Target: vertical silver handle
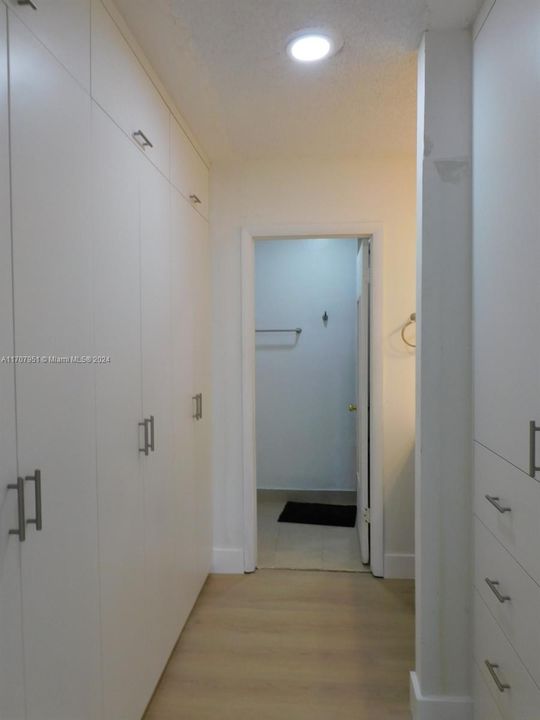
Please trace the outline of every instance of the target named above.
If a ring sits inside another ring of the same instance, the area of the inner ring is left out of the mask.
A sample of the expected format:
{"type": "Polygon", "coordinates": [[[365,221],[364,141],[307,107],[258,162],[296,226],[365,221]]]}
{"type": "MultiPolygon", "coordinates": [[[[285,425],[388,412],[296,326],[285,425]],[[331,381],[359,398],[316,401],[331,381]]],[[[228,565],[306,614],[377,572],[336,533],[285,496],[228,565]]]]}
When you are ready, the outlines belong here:
{"type": "Polygon", "coordinates": [[[139,447],[139,452],[143,452],[147,457],[149,453],[149,442],[148,423],[147,419],[142,420],[144,421],[138,423],[138,427],[143,427],[144,431],[144,447],[139,447]]]}
{"type": "Polygon", "coordinates": [[[16,484],[8,484],[7,488],[17,490],[18,498],[18,529],[9,529],[9,534],[18,536],[20,542],[24,542],[26,538],[25,506],[24,485],[24,478],[18,477],[16,484]]]}
{"type": "Polygon", "coordinates": [[[197,420],[200,418],[199,411],[199,394],[198,394],[194,396],[193,395],[192,400],[195,404],[195,409],[193,415],[192,414],[193,419],[197,420]]]}
{"type": "Polygon", "coordinates": [[[36,4],[33,0],[17,0],[17,4],[20,6],[30,6],[32,9],[37,10],[38,8],[36,4]]]}
{"type": "Polygon", "coordinates": [[[33,475],[25,477],[25,482],[34,482],[35,494],[35,518],[27,520],[27,524],[35,524],[37,532],[42,530],[42,505],[41,482],[41,471],[37,468],[33,475]]]}
{"type": "Polygon", "coordinates": [[[492,496],[486,494],[485,497],[497,510],[499,513],[503,514],[507,512],[511,512],[511,508],[507,506],[503,506],[500,502],[500,498],[497,496],[492,496]]]}
{"type": "Polygon", "coordinates": [[[540,426],[538,426],[534,420],[531,420],[529,426],[529,473],[532,478],[535,478],[536,472],[540,470],[540,467],[536,465],[536,433],[540,431],[540,426]]]}
{"type": "Polygon", "coordinates": [[[492,580],[488,578],[484,578],[486,583],[493,593],[497,599],[501,604],[511,600],[511,597],[509,596],[502,595],[499,590],[500,582],[492,580]]]}
{"type": "Polygon", "coordinates": [[[203,396],[201,392],[199,395],[199,419],[202,419],[203,417],[203,396]]]}
{"type": "Polygon", "coordinates": [[[154,417],[155,416],[151,415],[148,420],[150,428],[150,433],[149,448],[153,453],[155,450],[155,426],[154,417]]]}
{"type": "Polygon", "coordinates": [[[143,148],[143,149],[147,147],[153,148],[153,144],[149,139],[141,130],[133,132],[133,137],[139,146],[143,148]]]}
{"type": "Polygon", "coordinates": [[[499,669],[499,664],[491,663],[489,660],[485,660],[485,664],[491,676],[500,692],[511,689],[510,685],[501,681],[496,671],[499,669]]]}

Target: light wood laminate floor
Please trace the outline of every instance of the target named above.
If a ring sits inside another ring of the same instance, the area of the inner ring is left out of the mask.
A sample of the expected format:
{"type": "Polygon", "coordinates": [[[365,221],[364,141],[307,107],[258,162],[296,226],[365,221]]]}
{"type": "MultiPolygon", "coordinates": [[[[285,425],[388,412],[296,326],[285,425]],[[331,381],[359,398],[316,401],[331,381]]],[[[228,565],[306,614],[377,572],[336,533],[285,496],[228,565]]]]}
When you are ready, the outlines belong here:
{"type": "Polygon", "coordinates": [[[413,667],[414,590],[412,581],[376,580],[370,574],[308,571],[260,570],[251,575],[235,576],[230,575],[210,576],[187,624],[145,716],[145,720],[410,720],[408,693],[408,673],[413,667]]]}

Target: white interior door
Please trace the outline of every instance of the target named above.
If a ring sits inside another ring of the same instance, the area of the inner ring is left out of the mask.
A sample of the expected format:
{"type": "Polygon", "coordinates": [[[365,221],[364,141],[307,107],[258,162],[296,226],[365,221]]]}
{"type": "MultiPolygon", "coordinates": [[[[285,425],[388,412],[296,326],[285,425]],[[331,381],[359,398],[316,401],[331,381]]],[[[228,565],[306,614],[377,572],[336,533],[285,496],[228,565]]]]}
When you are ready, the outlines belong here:
{"type": "Polygon", "coordinates": [[[369,408],[370,404],[369,391],[370,387],[369,378],[369,326],[370,308],[369,285],[369,241],[364,239],[360,245],[357,262],[357,409],[357,505],[358,509],[357,526],[359,536],[362,562],[366,564],[370,562],[370,516],[369,509],[370,505],[369,466],[369,408]]]}
{"type": "Polygon", "coordinates": [[[143,417],[152,418],[151,431],[153,448],[147,456],[141,455],[144,481],[146,576],[146,609],[149,638],[146,650],[149,662],[149,677],[152,684],[156,683],[177,639],[177,606],[175,590],[177,581],[176,548],[178,516],[174,501],[176,491],[173,470],[174,437],[173,428],[171,298],[171,204],[169,183],[145,158],[141,158],[141,264],[143,396],[143,417]]]}
{"type": "MultiPolygon", "coordinates": [[[[10,534],[10,530],[18,528],[18,499],[16,491],[7,487],[17,481],[17,465],[15,427],[15,366],[8,362],[0,362],[0,368],[0,482],[0,719],[21,720],[25,717],[24,700],[24,678],[21,611],[20,541],[17,536],[10,534]]],[[[7,64],[7,21],[6,8],[0,6],[0,216],[2,220],[0,227],[0,357],[12,356],[14,352],[13,336],[12,275],[10,204],[8,89],[7,64]]]]}
{"type": "Polygon", "coordinates": [[[93,106],[93,205],[95,324],[95,344],[97,353],[111,357],[111,363],[96,366],[97,441],[103,676],[105,720],[134,720],[142,716],[148,696],[147,675],[147,632],[145,608],[146,591],[144,574],[145,544],[143,488],[139,424],[142,420],[141,363],[139,165],[141,159],[134,145],[98,107],[93,106]]]}
{"type": "MultiPolygon", "coordinates": [[[[91,364],[66,363],[52,364],[43,361],[16,365],[17,434],[19,475],[30,476],[39,467],[42,479],[42,530],[28,524],[26,543],[21,543],[26,694],[27,718],[34,720],[72,720],[98,718],[101,713],[97,528],[94,371],[91,364]]],[[[15,352],[27,356],[78,356],[93,354],[90,209],[90,99],[81,87],[13,14],[9,15],[12,166],[13,254],[14,272],[15,352]]],[[[35,483],[26,482],[26,517],[36,518],[35,483]]]]}

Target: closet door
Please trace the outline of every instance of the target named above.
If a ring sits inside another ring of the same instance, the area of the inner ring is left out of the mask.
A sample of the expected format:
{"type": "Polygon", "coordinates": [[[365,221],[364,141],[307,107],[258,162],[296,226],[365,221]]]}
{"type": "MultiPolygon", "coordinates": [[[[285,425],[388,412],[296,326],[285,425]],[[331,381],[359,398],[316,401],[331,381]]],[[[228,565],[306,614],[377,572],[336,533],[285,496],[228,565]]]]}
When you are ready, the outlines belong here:
{"type": "Polygon", "coordinates": [[[176,489],[173,473],[173,450],[172,344],[171,309],[171,220],[169,183],[146,159],[140,158],[141,182],[141,264],[143,396],[143,414],[148,424],[150,447],[147,454],[141,456],[143,466],[145,519],[144,528],[146,559],[145,574],[148,641],[145,652],[149,663],[149,694],[153,690],[177,639],[175,583],[176,565],[176,530],[178,518],[174,502],[176,489]]]}
{"type": "Polygon", "coordinates": [[[94,105],[92,114],[93,156],[93,223],[94,243],[95,345],[98,354],[110,357],[111,362],[96,366],[97,422],[97,451],[103,676],[105,719],[110,720],[134,720],[141,717],[148,698],[145,667],[148,638],[145,610],[144,545],[145,532],[141,454],[139,450],[142,439],[139,424],[142,420],[139,213],[139,154],[131,142],[98,107],[94,105]]]}
{"type": "Polygon", "coordinates": [[[13,336],[12,273],[10,205],[7,51],[7,16],[5,7],[0,6],[0,270],[0,384],[0,494],[0,719],[21,720],[25,717],[24,704],[24,674],[22,644],[20,558],[20,539],[9,532],[18,528],[18,499],[16,490],[7,487],[17,482],[17,468],[15,426],[15,366],[4,358],[14,355],[13,336]]]}
{"type": "Polygon", "coordinates": [[[171,262],[172,289],[173,371],[174,453],[173,468],[176,490],[177,531],[176,592],[178,607],[177,619],[178,631],[183,627],[200,588],[198,575],[193,558],[197,555],[196,542],[197,532],[195,471],[196,451],[196,404],[193,398],[198,393],[195,375],[196,356],[194,351],[195,315],[193,310],[196,300],[194,295],[197,279],[194,264],[194,236],[190,223],[193,211],[179,192],[171,188],[172,231],[171,262]]]}
{"type": "Polygon", "coordinates": [[[202,399],[199,418],[195,425],[196,441],[194,508],[194,515],[196,519],[193,558],[195,575],[199,589],[207,577],[210,567],[211,545],[211,519],[212,515],[211,502],[211,275],[208,224],[196,211],[190,208],[190,240],[192,244],[194,288],[193,304],[194,314],[195,386],[202,399]]]}
{"type": "MultiPolygon", "coordinates": [[[[540,134],[540,94],[538,90],[538,28],[540,21],[540,8],[536,0],[514,2],[498,1],[475,43],[474,160],[474,225],[475,439],[525,472],[529,473],[529,422],[533,420],[540,425],[540,341],[537,329],[540,315],[539,273],[540,267],[540,134]]],[[[536,436],[539,446],[536,463],[540,465],[540,436],[536,436]]]]}
{"type": "MultiPolygon", "coordinates": [[[[15,350],[20,355],[40,357],[41,361],[16,365],[16,390],[19,475],[30,478],[39,468],[42,482],[42,530],[37,523],[27,525],[27,540],[21,544],[27,718],[33,720],[85,720],[101,716],[98,584],[94,374],[92,364],[73,362],[47,363],[48,356],[80,357],[93,354],[92,323],[91,238],[89,227],[90,167],[90,99],[73,78],[14,15],[9,14],[11,118],[15,350]]],[[[39,518],[37,482],[26,480],[26,511],[28,520],[39,518]]]]}

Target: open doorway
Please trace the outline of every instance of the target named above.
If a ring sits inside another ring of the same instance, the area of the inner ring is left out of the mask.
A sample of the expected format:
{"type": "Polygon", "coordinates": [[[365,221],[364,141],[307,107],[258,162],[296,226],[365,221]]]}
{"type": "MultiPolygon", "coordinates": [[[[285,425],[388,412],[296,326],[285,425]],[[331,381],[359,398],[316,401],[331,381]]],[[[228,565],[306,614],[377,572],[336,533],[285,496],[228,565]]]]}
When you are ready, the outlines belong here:
{"type": "Polygon", "coordinates": [[[309,238],[255,241],[255,312],[256,406],[258,567],[354,571],[369,571],[370,549],[369,451],[370,323],[370,237],[360,238],[309,238]]]}

